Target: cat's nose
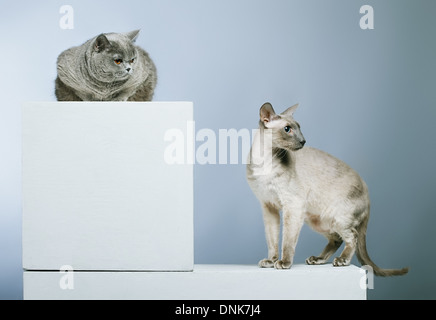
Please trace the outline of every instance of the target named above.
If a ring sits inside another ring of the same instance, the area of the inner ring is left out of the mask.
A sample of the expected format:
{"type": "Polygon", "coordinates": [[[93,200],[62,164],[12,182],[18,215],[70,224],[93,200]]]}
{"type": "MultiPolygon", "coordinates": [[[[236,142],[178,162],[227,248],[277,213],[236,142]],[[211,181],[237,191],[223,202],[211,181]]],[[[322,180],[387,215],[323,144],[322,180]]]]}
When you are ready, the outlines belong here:
{"type": "Polygon", "coordinates": [[[306,140],[303,140],[300,142],[302,146],[304,146],[306,142],[306,140]]]}
{"type": "Polygon", "coordinates": [[[130,72],[131,68],[126,68],[126,71],[129,72],[130,72]]]}

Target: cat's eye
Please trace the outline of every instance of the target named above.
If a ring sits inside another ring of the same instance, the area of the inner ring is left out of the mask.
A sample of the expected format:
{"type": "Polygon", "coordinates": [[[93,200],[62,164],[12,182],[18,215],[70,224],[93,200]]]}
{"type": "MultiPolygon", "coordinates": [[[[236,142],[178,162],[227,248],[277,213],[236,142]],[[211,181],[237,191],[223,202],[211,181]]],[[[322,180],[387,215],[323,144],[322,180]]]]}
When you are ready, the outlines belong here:
{"type": "Polygon", "coordinates": [[[290,126],[286,126],[285,125],[284,130],[286,133],[290,133],[292,131],[290,126]]]}
{"type": "Polygon", "coordinates": [[[131,59],[130,61],[131,65],[133,62],[134,64],[135,58],[131,59]]]}
{"type": "Polygon", "coordinates": [[[115,59],[114,61],[118,66],[121,62],[122,64],[122,59],[115,59]]]}

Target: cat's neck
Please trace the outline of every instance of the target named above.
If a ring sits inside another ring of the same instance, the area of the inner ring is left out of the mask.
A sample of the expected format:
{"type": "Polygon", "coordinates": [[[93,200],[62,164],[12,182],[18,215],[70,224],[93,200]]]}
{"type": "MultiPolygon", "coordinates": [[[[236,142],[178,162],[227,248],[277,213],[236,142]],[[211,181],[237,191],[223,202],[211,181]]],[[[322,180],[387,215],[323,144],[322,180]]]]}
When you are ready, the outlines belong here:
{"type": "Polygon", "coordinates": [[[292,169],[294,164],[295,164],[295,159],[294,152],[280,148],[273,148],[272,151],[273,162],[278,163],[287,168],[292,169]]]}
{"type": "Polygon", "coordinates": [[[273,138],[271,129],[266,129],[264,125],[260,123],[259,129],[254,136],[251,150],[249,155],[248,164],[254,175],[266,174],[271,172],[279,166],[288,168],[289,170],[293,170],[295,162],[295,157],[294,152],[273,146],[273,138]]]}

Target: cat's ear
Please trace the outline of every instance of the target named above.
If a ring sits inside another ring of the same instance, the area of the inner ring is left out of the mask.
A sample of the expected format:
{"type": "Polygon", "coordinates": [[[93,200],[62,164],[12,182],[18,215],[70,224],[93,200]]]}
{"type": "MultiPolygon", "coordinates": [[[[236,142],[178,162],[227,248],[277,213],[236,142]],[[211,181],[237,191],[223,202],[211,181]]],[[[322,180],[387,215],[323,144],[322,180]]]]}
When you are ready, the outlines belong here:
{"type": "Polygon", "coordinates": [[[291,116],[292,117],[296,109],[297,109],[299,105],[298,103],[294,105],[289,108],[282,113],[282,115],[290,117],[288,116],[291,116]]]}
{"type": "Polygon", "coordinates": [[[140,29],[129,32],[125,33],[126,36],[133,42],[135,42],[139,34],[140,30],[138,30],[140,29]]]}
{"type": "Polygon", "coordinates": [[[104,50],[110,46],[110,43],[106,36],[104,34],[100,34],[96,39],[94,43],[94,50],[98,52],[100,52],[104,50]]]}
{"type": "Polygon", "coordinates": [[[265,103],[264,103],[260,109],[260,120],[265,124],[273,120],[274,116],[276,116],[276,114],[272,106],[269,102],[265,103]]]}

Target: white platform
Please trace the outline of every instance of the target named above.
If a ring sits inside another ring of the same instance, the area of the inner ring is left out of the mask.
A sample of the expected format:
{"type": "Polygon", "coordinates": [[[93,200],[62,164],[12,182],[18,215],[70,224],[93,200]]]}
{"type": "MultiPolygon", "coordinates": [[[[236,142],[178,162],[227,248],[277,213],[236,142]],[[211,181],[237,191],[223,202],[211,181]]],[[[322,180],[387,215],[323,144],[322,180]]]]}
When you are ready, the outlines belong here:
{"type": "MultiPolygon", "coordinates": [[[[75,270],[193,270],[193,166],[189,164],[170,165],[164,159],[164,154],[169,142],[163,141],[167,130],[176,129],[186,133],[188,124],[193,118],[193,106],[191,102],[36,102],[24,104],[23,109],[23,268],[29,270],[58,270],[64,265],[69,265],[75,270]]],[[[78,274],[78,291],[81,277],[87,274],[78,274]]],[[[50,276],[49,272],[40,276],[50,276]]]]}
{"type": "Polygon", "coordinates": [[[341,267],[334,267],[329,264],[319,266],[295,265],[289,270],[262,269],[252,265],[194,265],[194,272],[73,272],[73,289],[61,289],[60,284],[66,274],[58,272],[24,272],[24,299],[147,299],[170,300],[272,300],[305,299],[366,299],[366,289],[361,289],[360,284],[365,274],[361,273],[361,269],[355,266],[341,267]]]}

